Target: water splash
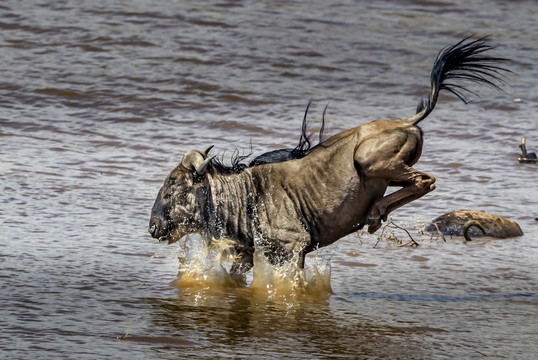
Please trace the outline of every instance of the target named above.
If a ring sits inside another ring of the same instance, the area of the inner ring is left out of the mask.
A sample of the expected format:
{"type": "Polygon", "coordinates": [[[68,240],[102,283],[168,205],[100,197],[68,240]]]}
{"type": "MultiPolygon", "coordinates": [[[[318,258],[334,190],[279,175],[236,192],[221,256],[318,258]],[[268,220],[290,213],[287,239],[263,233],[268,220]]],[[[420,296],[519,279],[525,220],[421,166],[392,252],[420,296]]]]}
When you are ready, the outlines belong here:
{"type": "Polygon", "coordinates": [[[283,302],[295,301],[304,296],[327,296],[332,293],[330,281],[331,273],[330,259],[318,255],[307,258],[306,264],[304,269],[299,268],[295,257],[291,260],[274,265],[266,256],[264,250],[256,249],[254,256],[254,267],[247,275],[247,283],[238,282],[230,276],[229,269],[236,256],[233,250],[233,241],[225,239],[212,239],[208,240],[192,235],[180,243],[179,260],[180,261],[178,279],[172,283],[180,289],[192,288],[201,289],[228,289],[235,288],[246,289],[252,295],[256,297],[283,302]]]}
{"type": "Polygon", "coordinates": [[[201,237],[189,236],[186,240],[181,242],[178,255],[179,263],[178,279],[174,281],[174,285],[180,288],[200,288],[215,287],[219,288],[236,287],[241,286],[230,275],[226,268],[228,263],[232,262],[235,256],[233,249],[233,242],[226,239],[205,239],[201,237]]]}
{"type": "Polygon", "coordinates": [[[299,268],[295,259],[276,265],[272,264],[262,251],[255,251],[254,258],[253,279],[250,288],[255,295],[275,300],[284,300],[282,301],[295,300],[306,295],[326,295],[332,293],[332,289],[330,283],[331,269],[329,259],[315,257],[309,259],[304,269],[299,268]]]}

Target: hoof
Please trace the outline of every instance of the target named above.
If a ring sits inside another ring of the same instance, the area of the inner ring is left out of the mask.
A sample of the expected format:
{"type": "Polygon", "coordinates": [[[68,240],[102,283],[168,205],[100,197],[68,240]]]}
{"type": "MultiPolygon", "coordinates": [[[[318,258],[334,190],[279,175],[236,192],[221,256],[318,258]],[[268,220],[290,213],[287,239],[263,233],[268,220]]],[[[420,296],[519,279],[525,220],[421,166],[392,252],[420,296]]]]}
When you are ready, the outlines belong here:
{"type": "Polygon", "coordinates": [[[381,219],[379,218],[376,219],[368,218],[366,223],[368,226],[368,231],[371,235],[381,227],[381,219]]]}

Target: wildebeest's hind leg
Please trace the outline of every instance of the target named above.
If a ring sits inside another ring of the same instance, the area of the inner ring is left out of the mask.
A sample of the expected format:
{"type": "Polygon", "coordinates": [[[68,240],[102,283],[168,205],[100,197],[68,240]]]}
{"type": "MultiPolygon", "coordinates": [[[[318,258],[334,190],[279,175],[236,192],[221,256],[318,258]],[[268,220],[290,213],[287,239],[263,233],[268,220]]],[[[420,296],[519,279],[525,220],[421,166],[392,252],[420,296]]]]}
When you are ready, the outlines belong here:
{"type": "Polygon", "coordinates": [[[305,265],[305,257],[307,252],[314,250],[311,246],[311,239],[310,234],[299,228],[304,225],[298,225],[297,228],[286,229],[282,227],[278,230],[273,232],[270,238],[269,237],[265,238],[263,243],[258,246],[262,247],[257,249],[263,251],[268,261],[274,266],[279,266],[285,263],[291,262],[297,265],[298,269],[303,269],[305,265]]]}
{"type": "Polygon", "coordinates": [[[435,177],[430,174],[416,170],[407,166],[404,175],[407,179],[394,179],[399,185],[403,185],[402,189],[390,194],[375,202],[369,211],[367,224],[369,225],[368,232],[373,234],[381,225],[381,220],[386,221],[388,214],[398,208],[408,203],[421,197],[435,189],[435,177]],[[409,177],[407,174],[411,174],[409,177]]]}
{"type": "Polygon", "coordinates": [[[382,221],[386,221],[388,214],[398,208],[423,196],[427,193],[435,189],[435,176],[417,170],[408,165],[416,162],[421,152],[422,140],[418,129],[392,129],[388,128],[380,134],[368,138],[359,145],[355,153],[355,160],[360,166],[363,178],[384,180],[390,186],[402,186],[402,189],[376,200],[369,209],[367,222],[369,226],[368,231],[372,233],[379,229],[382,221]]]}

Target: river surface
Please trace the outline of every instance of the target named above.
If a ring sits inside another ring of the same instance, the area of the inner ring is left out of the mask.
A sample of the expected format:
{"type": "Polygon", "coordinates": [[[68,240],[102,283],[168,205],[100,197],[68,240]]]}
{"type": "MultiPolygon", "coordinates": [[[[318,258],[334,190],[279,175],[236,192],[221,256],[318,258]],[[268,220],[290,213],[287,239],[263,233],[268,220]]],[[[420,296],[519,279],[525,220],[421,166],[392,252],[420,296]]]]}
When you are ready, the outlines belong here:
{"type": "Polygon", "coordinates": [[[538,346],[538,165],[518,163],[520,137],[526,135],[529,150],[538,151],[538,7],[535,1],[337,1],[201,1],[3,0],[0,6],[0,357],[4,359],[182,359],[187,358],[332,359],[535,359],[538,346]],[[392,213],[393,222],[407,230],[420,247],[403,246],[411,240],[405,231],[392,227],[371,235],[354,233],[307,257],[307,284],[284,287],[273,274],[258,277],[257,286],[234,287],[200,276],[200,284],[178,282],[180,243],[168,246],[152,239],[147,232],[149,214],[160,185],[187,150],[215,145],[214,151],[227,161],[237,148],[240,154],[296,146],[304,110],[311,98],[311,131],[316,131],[327,103],[326,134],[332,134],[380,118],[397,118],[412,115],[420,98],[429,92],[429,71],[439,50],[469,34],[492,35],[496,55],[512,59],[503,92],[474,85],[469,105],[448,94],[441,96],[436,109],[421,125],[425,135],[424,151],[416,168],[436,175],[437,190],[392,213]],[[508,240],[479,239],[466,244],[459,236],[445,239],[420,233],[420,226],[443,213],[460,209],[482,210],[517,220],[525,234],[508,240]]]}

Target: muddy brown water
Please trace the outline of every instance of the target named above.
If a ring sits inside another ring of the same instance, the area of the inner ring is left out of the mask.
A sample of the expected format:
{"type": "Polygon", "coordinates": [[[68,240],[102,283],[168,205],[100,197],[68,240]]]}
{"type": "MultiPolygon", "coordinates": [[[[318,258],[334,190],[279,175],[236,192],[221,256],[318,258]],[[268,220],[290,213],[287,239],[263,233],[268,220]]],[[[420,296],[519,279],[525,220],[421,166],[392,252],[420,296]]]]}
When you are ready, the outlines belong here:
{"type": "Polygon", "coordinates": [[[279,358],[438,359],[468,358],[533,359],[538,351],[538,209],[537,165],[517,163],[519,140],[526,134],[529,152],[538,150],[537,92],[538,9],[535,1],[314,1],[306,2],[240,1],[1,1],[0,5],[0,330],[1,358],[88,359],[279,358]],[[162,181],[187,149],[211,146],[227,160],[235,150],[258,153],[297,143],[304,108],[311,98],[311,128],[315,131],[326,103],[328,135],[379,118],[397,118],[412,114],[420,97],[428,93],[430,68],[439,49],[469,33],[490,34],[498,46],[495,54],[513,59],[503,93],[488,88],[471,88],[481,94],[466,106],[449,95],[441,97],[436,110],[421,124],[426,136],[422,158],[416,167],[437,176],[437,190],[393,213],[393,221],[408,230],[420,247],[398,246],[410,241],[405,231],[389,228],[374,235],[353,234],[307,258],[307,273],[320,275],[303,287],[274,283],[268,287],[235,288],[203,277],[187,285],[177,283],[179,245],[167,246],[152,240],[147,233],[149,212],[162,181]],[[441,239],[418,233],[421,225],[443,213],[458,209],[484,210],[518,221],[526,235],[508,240],[481,239],[464,245],[462,238],[441,239]]]}

